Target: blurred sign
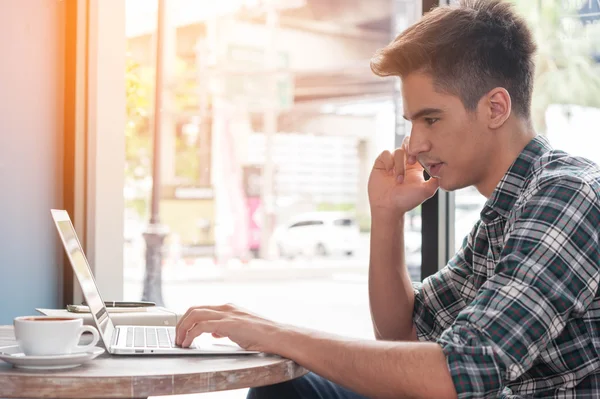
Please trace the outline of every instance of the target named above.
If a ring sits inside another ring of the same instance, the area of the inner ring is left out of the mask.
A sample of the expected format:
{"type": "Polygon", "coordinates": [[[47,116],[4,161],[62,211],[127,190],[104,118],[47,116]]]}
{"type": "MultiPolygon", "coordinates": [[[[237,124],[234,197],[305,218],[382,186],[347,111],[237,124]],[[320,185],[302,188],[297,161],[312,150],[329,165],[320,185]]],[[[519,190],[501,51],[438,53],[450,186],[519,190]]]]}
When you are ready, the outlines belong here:
{"type": "Polygon", "coordinates": [[[585,0],[582,5],[578,12],[580,18],[582,23],[586,24],[597,23],[597,21],[600,21],[600,0],[585,0]]]}

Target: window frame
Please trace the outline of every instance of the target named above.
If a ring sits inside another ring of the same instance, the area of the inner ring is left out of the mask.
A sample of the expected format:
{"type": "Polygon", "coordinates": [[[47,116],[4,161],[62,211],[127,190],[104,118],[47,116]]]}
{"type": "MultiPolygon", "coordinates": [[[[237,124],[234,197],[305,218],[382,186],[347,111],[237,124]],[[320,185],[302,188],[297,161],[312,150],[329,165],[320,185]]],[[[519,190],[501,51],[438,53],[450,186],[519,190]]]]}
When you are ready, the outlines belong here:
{"type": "MultiPolygon", "coordinates": [[[[124,184],[125,140],[123,130],[125,123],[125,1],[74,0],[65,3],[66,36],[64,114],[65,118],[64,141],[64,206],[70,215],[95,277],[99,289],[105,300],[122,300],[124,291],[123,262],[124,184]]],[[[73,277],[72,269],[65,256],[62,279],[63,285],[62,304],[79,303],[83,300],[78,282],[73,277]]]]}

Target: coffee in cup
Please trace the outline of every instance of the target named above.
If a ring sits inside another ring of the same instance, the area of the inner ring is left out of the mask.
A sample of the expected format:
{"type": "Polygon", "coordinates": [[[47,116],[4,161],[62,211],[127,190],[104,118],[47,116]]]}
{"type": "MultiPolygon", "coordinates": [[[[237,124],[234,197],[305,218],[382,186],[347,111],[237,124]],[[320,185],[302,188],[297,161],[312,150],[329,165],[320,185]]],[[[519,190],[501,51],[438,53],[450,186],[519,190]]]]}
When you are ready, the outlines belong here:
{"type": "Polygon", "coordinates": [[[18,345],[25,355],[30,356],[42,356],[61,355],[88,351],[98,343],[99,339],[99,334],[96,328],[83,325],[83,320],[79,318],[66,318],[46,316],[23,316],[14,319],[14,330],[18,345]],[[80,338],[84,332],[90,332],[93,336],[92,342],[86,345],[79,345],[80,338]]]}

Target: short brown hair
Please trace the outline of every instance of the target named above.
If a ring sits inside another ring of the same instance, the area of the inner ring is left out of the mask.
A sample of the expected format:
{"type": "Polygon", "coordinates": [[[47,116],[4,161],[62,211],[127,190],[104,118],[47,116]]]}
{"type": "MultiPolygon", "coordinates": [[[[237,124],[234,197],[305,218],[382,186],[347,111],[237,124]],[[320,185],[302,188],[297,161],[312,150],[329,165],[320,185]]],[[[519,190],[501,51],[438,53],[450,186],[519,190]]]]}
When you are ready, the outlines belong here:
{"type": "Polygon", "coordinates": [[[503,87],[509,92],[515,113],[528,119],[530,114],[535,67],[533,58],[536,48],[532,35],[524,20],[515,13],[511,4],[500,0],[461,0],[458,5],[437,7],[423,16],[421,20],[407,29],[386,47],[378,51],[371,61],[371,70],[379,76],[405,76],[413,72],[429,73],[433,78],[436,89],[459,97],[467,109],[474,110],[482,96],[495,87],[503,87]]]}

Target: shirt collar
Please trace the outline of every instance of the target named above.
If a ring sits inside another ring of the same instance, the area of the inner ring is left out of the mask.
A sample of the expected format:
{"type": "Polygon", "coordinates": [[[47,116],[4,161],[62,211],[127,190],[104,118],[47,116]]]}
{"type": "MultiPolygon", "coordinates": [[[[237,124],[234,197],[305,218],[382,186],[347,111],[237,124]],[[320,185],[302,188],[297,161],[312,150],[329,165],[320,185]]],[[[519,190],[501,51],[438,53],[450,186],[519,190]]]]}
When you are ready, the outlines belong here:
{"type": "Polygon", "coordinates": [[[552,150],[552,147],[546,138],[538,135],[529,142],[516,159],[496,187],[490,198],[488,199],[481,212],[481,219],[485,222],[491,222],[499,215],[506,218],[527,184],[531,174],[533,165],[543,154],[552,150]]]}

